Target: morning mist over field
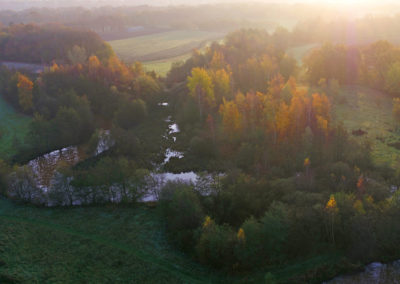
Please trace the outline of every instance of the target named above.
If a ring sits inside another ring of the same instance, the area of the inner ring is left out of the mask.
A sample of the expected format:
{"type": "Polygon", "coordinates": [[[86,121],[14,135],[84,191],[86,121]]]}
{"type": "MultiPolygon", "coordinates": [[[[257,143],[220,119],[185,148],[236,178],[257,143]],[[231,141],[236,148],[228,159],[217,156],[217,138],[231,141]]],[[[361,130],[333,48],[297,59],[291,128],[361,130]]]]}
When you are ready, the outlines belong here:
{"type": "Polygon", "coordinates": [[[83,1],[39,0],[0,0],[0,283],[327,283],[331,284],[400,283],[400,5],[395,1],[310,1],[114,0],[83,1]]]}

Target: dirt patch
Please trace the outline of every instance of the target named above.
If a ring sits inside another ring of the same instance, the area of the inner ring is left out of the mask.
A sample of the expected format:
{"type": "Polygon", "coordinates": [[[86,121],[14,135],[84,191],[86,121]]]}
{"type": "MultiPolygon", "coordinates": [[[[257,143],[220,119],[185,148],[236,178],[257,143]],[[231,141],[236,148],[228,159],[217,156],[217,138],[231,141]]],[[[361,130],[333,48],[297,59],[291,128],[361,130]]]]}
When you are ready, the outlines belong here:
{"type": "Polygon", "coordinates": [[[389,143],[388,146],[395,148],[399,150],[400,150],[400,142],[392,142],[394,143],[389,143]]]}
{"type": "Polygon", "coordinates": [[[367,134],[368,134],[368,132],[361,130],[363,129],[357,129],[359,130],[354,130],[352,131],[352,135],[357,136],[363,136],[367,134]]]}

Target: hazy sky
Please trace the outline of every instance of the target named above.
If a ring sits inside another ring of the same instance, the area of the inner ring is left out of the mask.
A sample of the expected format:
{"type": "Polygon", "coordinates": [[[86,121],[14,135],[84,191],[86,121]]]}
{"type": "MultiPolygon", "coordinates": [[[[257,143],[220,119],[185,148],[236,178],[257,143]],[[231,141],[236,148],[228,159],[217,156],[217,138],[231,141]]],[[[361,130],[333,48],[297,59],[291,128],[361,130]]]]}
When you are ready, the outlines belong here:
{"type": "Polygon", "coordinates": [[[326,3],[336,5],[356,5],[377,4],[398,3],[398,1],[390,0],[253,0],[249,1],[241,0],[67,0],[69,1],[63,0],[0,0],[0,10],[9,9],[18,9],[16,10],[25,9],[31,7],[54,7],[77,6],[81,6],[92,7],[113,5],[111,6],[131,5],[155,5],[159,6],[178,5],[191,5],[211,3],[247,2],[245,3],[254,2],[283,3],[319,3],[317,4],[326,3]]]}

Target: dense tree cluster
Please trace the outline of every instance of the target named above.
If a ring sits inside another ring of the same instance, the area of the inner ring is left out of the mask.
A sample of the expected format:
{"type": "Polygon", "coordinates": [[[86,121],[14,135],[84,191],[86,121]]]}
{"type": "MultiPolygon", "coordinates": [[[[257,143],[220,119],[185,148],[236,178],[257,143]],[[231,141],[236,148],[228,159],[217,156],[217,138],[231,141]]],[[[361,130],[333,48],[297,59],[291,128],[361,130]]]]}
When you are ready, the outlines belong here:
{"type": "Polygon", "coordinates": [[[400,48],[386,41],[379,41],[371,44],[359,46],[350,46],[326,44],[319,48],[312,51],[304,61],[308,74],[308,78],[312,84],[317,85],[321,80],[328,80],[335,79],[342,84],[353,84],[357,83],[368,86],[372,88],[384,91],[395,96],[399,96],[400,54],[400,48]]]}
{"type": "Polygon", "coordinates": [[[68,65],[54,64],[37,76],[8,71],[5,67],[1,71],[1,93],[15,108],[29,115],[35,115],[30,130],[31,132],[25,144],[26,149],[21,149],[17,160],[25,161],[36,156],[37,153],[45,153],[54,149],[59,149],[66,146],[79,144],[89,139],[100,123],[113,124],[122,131],[128,131],[143,122],[148,113],[148,108],[154,108],[157,104],[161,89],[158,79],[152,74],[145,73],[140,64],[129,67],[124,64],[115,57],[111,57],[104,63],[93,54],[85,62],[68,65]]]}
{"type": "Polygon", "coordinates": [[[113,55],[111,47],[106,43],[94,32],[78,30],[54,24],[49,24],[40,26],[32,24],[20,24],[16,25],[11,25],[7,27],[0,27],[0,60],[9,61],[49,64],[54,61],[61,63],[83,63],[90,55],[95,55],[103,62],[113,55]]]}
{"type": "MultiPolygon", "coordinates": [[[[390,187],[396,176],[392,170],[374,166],[370,158],[370,145],[356,142],[341,125],[332,120],[331,107],[336,100],[341,84],[358,82],[365,75],[375,73],[375,64],[363,69],[364,63],[372,58],[367,56],[367,49],[328,44],[310,54],[306,61],[311,87],[296,83],[296,64],[282,63],[290,60],[267,33],[256,31],[240,31],[227,37],[224,44],[211,46],[205,54],[195,53],[185,64],[171,69],[168,80],[187,86],[174,96],[176,107],[176,116],[182,131],[177,142],[181,149],[186,149],[185,158],[171,159],[168,166],[171,170],[194,169],[226,172],[223,177],[219,176],[204,188],[199,180],[195,185],[168,184],[162,192],[160,205],[172,241],[181,248],[192,253],[200,261],[211,266],[235,271],[275,265],[281,265],[308,255],[321,255],[328,251],[342,254],[349,262],[368,261],[386,256],[388,250],[398,251],[393,238],[400,238],[399,225],[394,226],[395,233],[389,237],[385,232],[393,223],[400,212],[396,195],[391,194],[390,187]],[[365,243],[360,240],[366,233],[368,237],[365,243]]],[[[373,63],[382,62],[381,58],[373,63]]]]}

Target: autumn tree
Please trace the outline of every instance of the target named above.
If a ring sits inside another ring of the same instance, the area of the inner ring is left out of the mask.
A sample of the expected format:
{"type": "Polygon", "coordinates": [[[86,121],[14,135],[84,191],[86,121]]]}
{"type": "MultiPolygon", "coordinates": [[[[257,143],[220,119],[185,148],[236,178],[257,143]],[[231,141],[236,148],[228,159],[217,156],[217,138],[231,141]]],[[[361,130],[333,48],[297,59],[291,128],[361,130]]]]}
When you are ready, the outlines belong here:
{"type": "Polygon", "coordinates": [[[93,55],[89,57],[88,62],[89,75],[90,75],[95,78],[97,77],[99,70],[100,66],[101,68],[101,63],[97,56],[93,55]]]}
{"type": "Polygon", "coordinates": [[[337,206],[337,204],[334,195],[331,195],[329,200],[326,205],[325,208],[330,218],[330,233],[333,245],[335,243],[334,226],[334,218],[336,214],[339,210],[337,206]]]}
{"type": "Polygon", "coordinates": [[[87,60],[87,54],[85,48],[77,45],[74,45],[71,50],[70,49],[67,53],[67,56],[71,64],[75,65],[76,64],[84,64],[87,60]]]}
{"type": "Polygon", "coordinates": [[[224,68],[227,64],[225,60],[224,54],[223,53],[218,51],[214,51],[213,56],[209,65],[210,65],[210,68],[214,70],[220,70],[224,68]]]}
{"type": "Polygon", "coordinates": [[[226,69],[221,69],[213,71],[213,70],[209,72],[209,76],[211,77],[214,87],[215,99],[218,105],[219,104],[221,103],[223,98],[230,99],[231,97],[232,90],[231,81],[231,74],[230,72],[225,70],[226,69]]]}
{"type": "Polygon", "coordinates": [[[224,100],[222,105],[220,107],[220,113],[222,117],[222,123],[224,131],[226,132],[231,139],[237,135],[240,135],[242,128],[242,116],[238,109],[238,108],[237,104],[233,101],[228,101],[224,100]]]}
{"type": "Polygon", "coordinates": [[[192,75],[188,77],[188,81],[187,86],[190,92],[191,96],[197,99],[199,110],[201,119],[206,108],[210,108],[214,107],[215,103],[214,85],[208,73],[205,69],[201,68],[193,68],[191,74],[192,75]]]}
{"type": "Polygon", "coordinates": [[[33,96],[32,92],[33,88],[33,83],[27,76],[20,74],[18,74],[18,81],[17,85],[18,91],[19,103],[24,112],[27,112],[33,109],[33,96]]]}

